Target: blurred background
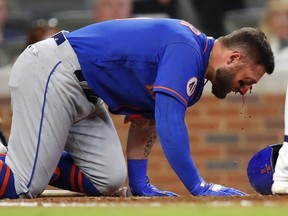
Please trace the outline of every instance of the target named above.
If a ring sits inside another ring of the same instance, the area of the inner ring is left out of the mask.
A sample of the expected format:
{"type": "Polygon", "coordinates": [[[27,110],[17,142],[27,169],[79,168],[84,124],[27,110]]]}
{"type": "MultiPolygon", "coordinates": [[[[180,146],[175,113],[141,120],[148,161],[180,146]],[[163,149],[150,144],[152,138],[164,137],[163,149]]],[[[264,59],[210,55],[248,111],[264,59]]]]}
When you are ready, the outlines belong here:
{"type": "MultiPolygon", "coordinates": [[[[266,34],[275,53],[276,68],[274,74],[264,76],[262,80],[252,89],[252,93],[243,98],[239,95],[229,95],[227,100],[218,100],[211,93],[211,87],[208,83],[201,99],[195,106],[187,110],[186,121],[190,138],[191,154],[202,176],[208,181],[234,187],[249,193],[255,193],[249,185],[246,175],[247,164],[254,153],[270,144],[281,143],[283,139],[284,125],[284,103],[288,74],[288,0],[172,0],[61,0],[57,1],[35,0],[0,0],[0,121],[5,135],[9,137],[12,116],[8,86],[9,73],[16,58],[27,45],[48,37],[62,29],[72,31],[83,26],[104,20],[133,17],[172,18],[183,19],[191,23],[204,33],[215,38],[245,26],[261,28],[266,34]]],[[[178,178],[173,172],[163,154],[160,144],[158,142],[151,153],[149,164],[149,175],[151,182],[160,188],[173,191],[184,195],[188,193],[178,178]]],[[[111,115],[114,121],[125,152],[129,124],[123,124],[123,117],[111,115]]]]}

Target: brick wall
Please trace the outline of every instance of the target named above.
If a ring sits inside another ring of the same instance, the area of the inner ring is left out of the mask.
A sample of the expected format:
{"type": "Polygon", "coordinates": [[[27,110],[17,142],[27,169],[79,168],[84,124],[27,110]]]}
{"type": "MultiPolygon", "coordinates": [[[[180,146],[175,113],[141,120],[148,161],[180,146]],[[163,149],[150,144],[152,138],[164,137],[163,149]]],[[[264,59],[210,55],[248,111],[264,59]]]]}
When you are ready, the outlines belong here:
{"type": "MultiPolygon", "coordinates": [[[[254,153],[270,144],[278,143],[282,142],[284,121],[283,122],[284,106],[284,101],[285,97],[284,93],[266,94],[254,94],[254,93],[245,97],[245,102],[243,105],[241,96],[237,95],[231,95],[225,100],[218,100],[213,96],[203,95],[201,99],[195,106],[191,107],[187,110],[186,120],[191,144],[191,154],[203,178],[209,181],[240,189],[248,193],[254,193],[250,187],[246,175],[246,168],[250,158],[254,153]]],[[[151,182],[160,188],[173,191],[180,194],[189,194],[170,167],[164,156],[159,143],[157,143],[154,147],[149,160],[149,170],[148,172],[151,182]]],[[[6,134],[9,134],[9,129],[11,125],[11,118],[10,101],[7,97],[0,99],[0,115],[6,134]]],[[[121,140],[123,144],[123,148],[124,154],[129,124],[123,124],[123,116],[119,116],[111,115],[114,121],[121,140]]]]}

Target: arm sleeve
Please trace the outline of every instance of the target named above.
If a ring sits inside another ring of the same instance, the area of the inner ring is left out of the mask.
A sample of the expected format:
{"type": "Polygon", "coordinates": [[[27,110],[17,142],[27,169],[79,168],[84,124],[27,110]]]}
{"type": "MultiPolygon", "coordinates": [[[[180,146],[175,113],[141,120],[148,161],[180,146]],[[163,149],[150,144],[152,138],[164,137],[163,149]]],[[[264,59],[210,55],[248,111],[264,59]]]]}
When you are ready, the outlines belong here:
{"type": "Polygon", "coordinates": [[[189,101],[194,94],[187,92],[187,85],[192,84],[188,81],[195,80],[195,85],[193,89],[195,90],[197,86],[197,80],[201,79],[203,75],[200,71],[203,71],[201,58],[201,54],[198,47],[183,43],[174,43],[167,46],[163,51],[161,55],[161,62],[160,60],[157,76],[154,84],[153,93],[161,92],[170,95],[175,98],[184,105],[187,106],[189,101]]]}
{"type": "Polygon", "coordinates": [[[157,130],[162,148],[167,159],[172,168],[181,180],[190,193],[196,185],[199,184],[202,180],[194,163],[191,156],[190,152],[190,148],[188,134],[184,119],[185,119],[185,115],[186,107],[180,102],[175,98],[169,95],[161,93],[156,93],[156,107],[155,112],[156,124],[157,130]]]}

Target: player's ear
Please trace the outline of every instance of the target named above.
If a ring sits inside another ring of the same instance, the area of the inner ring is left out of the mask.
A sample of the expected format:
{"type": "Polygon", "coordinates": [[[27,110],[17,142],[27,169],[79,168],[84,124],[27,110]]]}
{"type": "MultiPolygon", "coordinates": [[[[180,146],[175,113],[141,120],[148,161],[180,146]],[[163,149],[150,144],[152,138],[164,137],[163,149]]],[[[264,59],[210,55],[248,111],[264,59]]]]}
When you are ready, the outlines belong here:
{"type": "Polygon", "coordinates": [[[228,65],[234,63],[238,62],[240,59],[242,55],[241,54],[238,50],[235,50],[230,52],[228,57],[227,62],[228,65]]]}

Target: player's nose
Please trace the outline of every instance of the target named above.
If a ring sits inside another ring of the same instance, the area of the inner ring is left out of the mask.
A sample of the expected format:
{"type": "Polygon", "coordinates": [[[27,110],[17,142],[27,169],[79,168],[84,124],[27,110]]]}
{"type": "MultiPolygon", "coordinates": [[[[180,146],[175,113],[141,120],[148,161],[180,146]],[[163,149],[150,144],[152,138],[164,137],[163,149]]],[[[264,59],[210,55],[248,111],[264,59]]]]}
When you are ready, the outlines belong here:
{"type": "Polygon", "coordinates": [[[239,91],[241,95],[245,95],[247,92],[248,91],[250,90],[250,93],[252,89],[252,85],[245,85],[245,86],[239,89],[239,91]]]}

